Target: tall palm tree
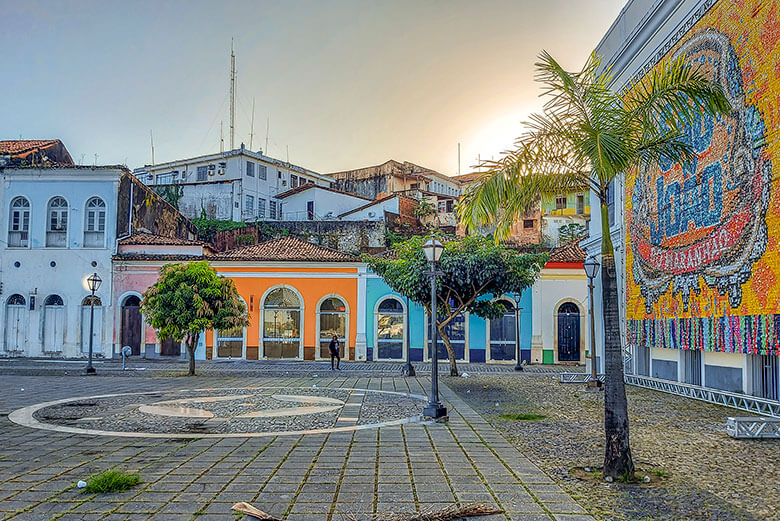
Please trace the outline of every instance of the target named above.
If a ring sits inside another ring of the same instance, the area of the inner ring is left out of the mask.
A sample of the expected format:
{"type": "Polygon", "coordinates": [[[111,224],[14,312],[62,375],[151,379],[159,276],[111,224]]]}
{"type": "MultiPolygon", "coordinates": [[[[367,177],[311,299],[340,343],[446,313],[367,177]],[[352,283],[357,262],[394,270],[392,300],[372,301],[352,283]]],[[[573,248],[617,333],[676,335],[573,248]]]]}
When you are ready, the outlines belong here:
{"type": "Polygon", "coordinates": [[[548,53],[542,52],[536,67],[547,100],[542,113],[531,115],[526,131],[516,142],[516,149],[506,152],[498,161],[485,161],[479,166],[483,174],[466,192],[457,209],[462,223],[472,229],[494,226],[497,240],[508,237],[513,225],[543,196],[591,189],[599,199],[601,214],[602,298],[605,354],[605,424],[606,444],[603,475],[612,477],[633,476],[634,469],[629,442],[629,427],[619,326],[617,287],[613,246],[610,238],[607,199],[609,185],[621,173],[654,167],[662,157],[684,165],[694,158],[693,147],[682,137],[685,127],[704,113],[715,116],[729,113],[731,108],[721,85],[711,82],[703,70],[685,63],[684,57],[662,63],[647,75],[618,91],[612,89],[613,76],[609,70],[601,71],[599,58],[593,53],[580,72],[567,72],[548,53]]]}

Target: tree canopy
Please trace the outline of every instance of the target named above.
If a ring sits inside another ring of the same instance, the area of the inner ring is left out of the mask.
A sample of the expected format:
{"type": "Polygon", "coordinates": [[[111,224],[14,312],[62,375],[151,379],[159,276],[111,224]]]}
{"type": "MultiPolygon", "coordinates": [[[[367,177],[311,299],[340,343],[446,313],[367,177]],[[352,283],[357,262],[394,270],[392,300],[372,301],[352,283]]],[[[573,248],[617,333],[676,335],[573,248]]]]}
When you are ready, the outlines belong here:
{"type": "Polygon", "coordinates": [[[203,330],[220,329],[232,329],[248,325],[246,307],[240,299],[232,280],[218,275],[205,261],[183,264],[169,264],[161,267],[159,280],[143,294],[142,310],[151,326],[155,328],[160,339],[184,340],[188,350],[190,362],[189,374],[194,375],[194,354],[200,334],[203,330]]]}
{"type": "MultiPolygon", "coordinates": [[[[521,254],[484,236],[470,236],[462,239],[446,241],[437,270],[437,327],[449,354],[452,374],[457,374],[454,352],[443,328],[461,313],[468,312],[484,318],[497,318],[506,311],[503,307],[488,297],[523,291],[534,283],[547,259],[545,254],[521,254]]],[[[363,256],[370,268],[381,277],[392,289],[424,307],[430,314],[430,266],[421,247],[428,237],[416,236],[394,245],[389,256],[363,256]]]]}

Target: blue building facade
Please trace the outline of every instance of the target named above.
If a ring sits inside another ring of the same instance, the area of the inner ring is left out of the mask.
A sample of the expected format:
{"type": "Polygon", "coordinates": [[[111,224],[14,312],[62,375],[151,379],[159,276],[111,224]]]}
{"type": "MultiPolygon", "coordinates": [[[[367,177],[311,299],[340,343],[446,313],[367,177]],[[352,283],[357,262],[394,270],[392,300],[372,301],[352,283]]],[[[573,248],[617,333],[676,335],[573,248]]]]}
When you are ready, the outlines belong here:
{"type": "MultiPolygon", "coordinates": [[[[393,361],[406,360],[406,346],[408,341],[408,356],[411,361],[427,361],[430,357],[427,347],[428,343],[430,322],[424,308],[392,290],[380,277],[369,273],[366,282],[365,322],[366,340],[366,361],[393,361]]],[[[506,312],[502,318],[488,320],[469,314],[455,319],[446,327],[458,361],[476,363],[492,362],[516,363],[515,332],[515,298],[504,295],[501,299],[505,302],[506,312]]],[[[520,360],[531,361],[532,321],[532,293],[530,288],[522,293],[519,300],[520,360]]],[[[439,359],[446,359],[447,355],[443,343],[439,338],[439,359]]]]}

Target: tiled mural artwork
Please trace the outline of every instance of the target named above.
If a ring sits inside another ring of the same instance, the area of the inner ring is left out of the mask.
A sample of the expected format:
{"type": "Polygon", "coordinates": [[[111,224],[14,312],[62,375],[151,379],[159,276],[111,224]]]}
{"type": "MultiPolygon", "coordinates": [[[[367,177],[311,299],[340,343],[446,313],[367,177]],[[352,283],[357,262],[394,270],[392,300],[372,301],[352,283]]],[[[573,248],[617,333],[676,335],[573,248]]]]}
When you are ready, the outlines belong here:
{"type": "Polygon", "coordinates": [[[661,161],[656,168],[626,177],[626,210],[627,296],[628,341],[631,345],[741,353],[780,354],[780,199],[780,190],[774,180],[780,141],[774,133],[780,118],[780,27],[777,2],[722,0],[716,3],[668,55],[669,59],[684,54],[689,61],[699,63],[725,89],[734,111],[722,118],[703,117],[688,126],[686,137],[698,156],[688,167],[661,161]]]}

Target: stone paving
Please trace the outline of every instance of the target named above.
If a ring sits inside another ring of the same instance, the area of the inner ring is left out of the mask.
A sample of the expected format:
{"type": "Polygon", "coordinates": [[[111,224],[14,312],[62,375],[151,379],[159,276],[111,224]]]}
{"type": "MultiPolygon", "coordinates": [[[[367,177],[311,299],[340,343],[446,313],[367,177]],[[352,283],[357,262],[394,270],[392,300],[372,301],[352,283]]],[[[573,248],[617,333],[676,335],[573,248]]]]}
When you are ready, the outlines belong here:
{"type": "MultiPolygon", "coordinates": [[[[32,429],[11,423],[6,416],[15,409],[54,399],[112,393],[183,389],[193,387],[193,379],[182,377],[155,378],[5,375],[0,380],[0,520],[120,520],[211,521],[236,519],[230,508],[236,501],[247,501],[265,511],[289,521],[346,519],[345,514],[369,515],[378,513],[426,510],[458,503],[483,502],[495,505],[506,513],[474,519],[535,521],[540,520],[579,521],[593,520],[578,504],[532,462],[526,458],[444,385],[441,394],[451,414],[448,424],[409,423],[377,429],[259,438],[224,438],[150,439],[79,435],[32,429]],[[130,491],[116,494],[81,494],[75,482],[112,466],[139,473],[144,483],[130,491]]],[[[319,376],[236,377],[228,374],[218,377],[196,377],[199,387],[290,386],[348,387],[426,394],[429,378],[374,377],[345,373],[319,376]]]]}

